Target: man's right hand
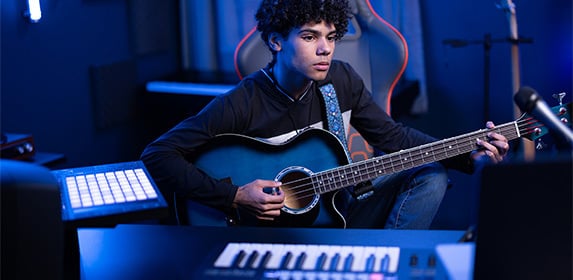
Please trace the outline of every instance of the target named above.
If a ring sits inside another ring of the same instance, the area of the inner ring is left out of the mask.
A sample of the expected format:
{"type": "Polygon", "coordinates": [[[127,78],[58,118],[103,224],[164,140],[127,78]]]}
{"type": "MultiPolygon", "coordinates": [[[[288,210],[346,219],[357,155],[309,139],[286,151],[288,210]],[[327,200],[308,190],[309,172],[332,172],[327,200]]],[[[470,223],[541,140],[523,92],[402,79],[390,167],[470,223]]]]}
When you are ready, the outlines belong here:
{"type": "Polygon", "coordinates": [[[250,212],[259,219],[264,220],[273,220],[280,215],[280,211],[284,204],[284,192],[280,191],[275,194],[269,194],[264,192],[263,189],[267,187],[277,188],[281,186],[281,182],[258,179],[238,188],[238,189],[233,202],[235,206],[242,207],[250,212]]]}

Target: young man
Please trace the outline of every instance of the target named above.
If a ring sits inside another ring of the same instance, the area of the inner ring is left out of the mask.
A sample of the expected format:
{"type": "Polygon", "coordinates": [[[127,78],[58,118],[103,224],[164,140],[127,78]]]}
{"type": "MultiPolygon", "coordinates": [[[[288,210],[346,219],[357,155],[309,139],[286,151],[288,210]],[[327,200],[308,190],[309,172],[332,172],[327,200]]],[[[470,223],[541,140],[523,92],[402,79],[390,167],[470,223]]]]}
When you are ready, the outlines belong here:
{"type": "MultiPolygon", "coordinates": [[[[373,147],[386,153],[390,153],[422,145],[437,140],[428,135],[395,122],[375,103],[360,77],[349,64],[332,59],[337,41],[346,33],[350,12],[347,0],[263,0],[256,14],[261,37],[273,54],[273,60],[265,67],[245,78],[227,94],[217,97],[199,113],[183,121],[149,145],[142,154],[142,159],[163,192],[193,200],[229,214],[236,209],[245,210],[259,221],[280,221],[292,207],[283,208],[290,195],[297,193],[271,174],[266,178],[253,178],[241,185],[236,185],[222,178],[213,178],[194,164],[193,158],[204,151],[204,145],[212,141],[215,136],[228,133],[248,136],[276,144],[283,143],[312,127],[328,130],[328,121],[322,91],[325,85],[331,85],[342,116],[345,132],[351,123],[373,147]],[[270,193],[266,191],[269,186],[279,191],[270,193]]],[[[446,166],[469,172],[472,168],[472,161],[485,156],[496,162],[501,162],[509,147],[505,136],[490,132],[487,141],[477,140],[474,151],[437,163],[428,164],[372,179],[373,194],[362,200],[353,195],[354,187],[343,188],[336,196],[335,211],[347,227],[421,229],[429,228],[444,195],[448,182],[446,166]]],[[[493,129],[493,124],[489,121],[486,126],[493,129]]],[[[221,158],[221,165],[225,165],[225,158],[221,158]]],[[[311,158],[315,151],[309,150],[311,158]]]]}

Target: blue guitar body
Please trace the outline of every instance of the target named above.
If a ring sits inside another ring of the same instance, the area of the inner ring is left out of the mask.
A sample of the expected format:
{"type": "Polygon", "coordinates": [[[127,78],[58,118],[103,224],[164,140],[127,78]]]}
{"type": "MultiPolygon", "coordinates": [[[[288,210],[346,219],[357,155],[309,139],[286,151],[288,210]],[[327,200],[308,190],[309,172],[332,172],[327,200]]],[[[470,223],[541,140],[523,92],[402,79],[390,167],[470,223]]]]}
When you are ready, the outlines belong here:
{"type": "Polygon", "coordinates": [[[341,142],[330,132],[320,129],[309,129],[284,143],[275,144],[242,135],[232,134],[219,135],[202,148],[199,155],[191,160],[197,167],[213,178],[221,180],[229,180],[234,184],[240,186],[258,179],[274,180],[283,182],[282,189],[287,196],[296,197],[290,206],[288,201],[279,218],[268,224],[259,221],[245,213],[240,213],[240,223],[248,225],[261,225],[298,227],[302,226],[323,227],[343,227],[345,222],[335,206],[336,192],[327,193],[323,195],[308,195],[309,189],[303,197],[297,197],[293,189],[311,188],[311,182],[305,182],[313,172],[317,172],[345,165],[349,162],[341,142]],[[295,180],[299,186],[284,183],[295,180]]]}

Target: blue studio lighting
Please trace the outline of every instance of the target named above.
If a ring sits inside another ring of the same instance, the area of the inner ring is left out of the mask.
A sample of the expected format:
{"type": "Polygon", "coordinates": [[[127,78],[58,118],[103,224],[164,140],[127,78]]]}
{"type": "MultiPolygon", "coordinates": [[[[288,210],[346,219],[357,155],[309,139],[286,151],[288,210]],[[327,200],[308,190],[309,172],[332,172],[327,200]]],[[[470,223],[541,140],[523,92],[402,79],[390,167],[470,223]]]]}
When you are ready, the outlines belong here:
{"type": "Polygon", "coordinates": [[[41,19],[42,15],[40,4],[39,0],[28,0],[28,16],[30,20],[30,21],[35,23],[39,21],[41,19]]]}

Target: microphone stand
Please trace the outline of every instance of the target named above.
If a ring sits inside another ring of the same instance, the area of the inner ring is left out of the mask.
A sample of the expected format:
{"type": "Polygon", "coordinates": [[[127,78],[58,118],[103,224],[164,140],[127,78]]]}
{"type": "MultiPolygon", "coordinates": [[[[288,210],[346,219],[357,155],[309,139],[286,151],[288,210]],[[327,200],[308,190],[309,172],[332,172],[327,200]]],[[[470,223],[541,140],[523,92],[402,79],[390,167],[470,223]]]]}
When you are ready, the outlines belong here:
{"type": "Polygon", "coordinates": [[[513,44],[526,43],[531,43],[534,41],[530,38],[520,38],[516,40],[509,38],[500,38],[492,39],[491,35],[490,33],[486,33],[483,40],[474,40],[452,39],[447,39],[443,40],[443,45],[448,45],[454,48],[458,48],[465,47],[471,45],[482,45],[484,50],[484,92],[483,96],[484,108],[484,119],[483,123],[490,120],[490,111],[489,107],[490,101],[490,71],[491,54],[490,56],[492,45],[495,43],[509,43],[513,44]]]}

